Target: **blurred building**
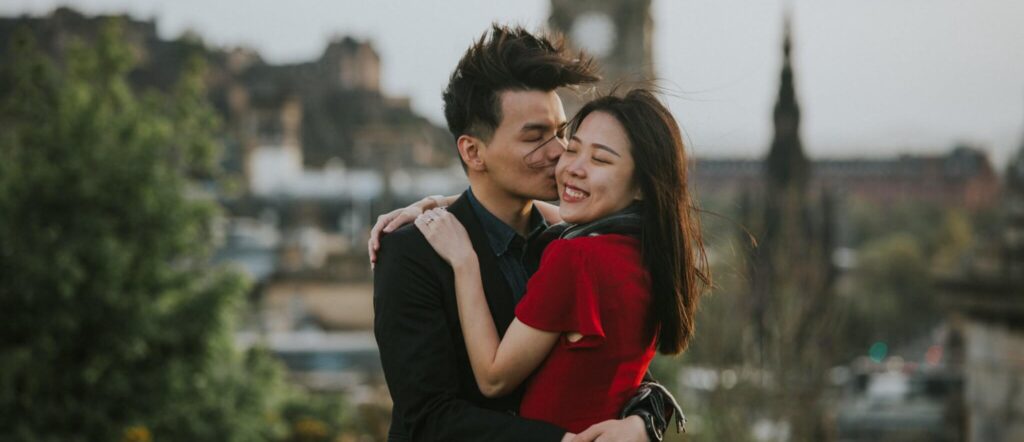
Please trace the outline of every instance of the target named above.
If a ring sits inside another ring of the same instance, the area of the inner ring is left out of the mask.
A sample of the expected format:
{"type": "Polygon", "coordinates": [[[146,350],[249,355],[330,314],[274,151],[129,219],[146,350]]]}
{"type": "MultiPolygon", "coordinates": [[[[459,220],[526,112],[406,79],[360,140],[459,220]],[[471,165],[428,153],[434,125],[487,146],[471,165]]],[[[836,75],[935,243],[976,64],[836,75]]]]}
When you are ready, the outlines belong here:
{"type": "Polygon", "coordinates": [[[773,112],[774,136],[765,158],[757,172],[756,186],[744,189],[740,197],[741,220],[756,238],[758,244],[750,250],[744,277],[749,301],[743,314],[753,326],[748,359],[758,368],[772,373],[779,383],[775,386],[765,383],[760,386],[775,395],[771,410],[762,418],[785,423],[792,431],[792,440],[821,440],[826,434],[824,413],[817,408],[808,409],[807,404],[821,401],[828,386],[827,365],[834,357],[829,354],[831,334],[825,325],[835,319],[833,290],[837,272],[831,258],[834,247],[834,205],[831,193],[811,187],[811,165],[805,154],[799,130],[801,117],[791,60],[792,48],[789,22],[787,18],[782,47],[783,55],[777,100],[773,112]]]}
{"type": "Polygon", "coordinates": [[[551,0],[548,24],[550,29],[565,36],[570,48],[584,51],[595,58],[603,78],[594,88],[586,87],[577,93],[570,92],[562,93],[566,114],[571,116],[581,107],[582,103],[614,88],[624,89],[649,82],[655,78],[653,58],[653,21],[651,15],[651,0],[593,0],[584,2],[569,0],[551,0]]]}
{"type": "Polygon", "coordinates": [[[278,357],[288,369],[290,380],[310,390],[323,393],[345,392],[348,401],[356,403],[385,403],[389,401],[387,394],[379,386],[383,384],[379,355],[373,335],[369,332],[337,333],[325,333],[317,331],[301,331],[296,332],[260,334],[245,332],[239,334],[236,340],[240,347],[247,348],[258,344],[264,346],[278,357]]]}
{"type": "MultiPolygon", "coordinates": [[[[946,207],[962,207],[972,210],[991,208],[999,203],[1000,183],[987,154],[982,150],[968,146],[957,146],[946,154],[918,155],[903,154],[893,158],[869,159],[823,159],[810,161],[810,188],[828,190],[839,198],[854,197],[885,206],[911,202],[925,202],[946,207]]],[[[735,195],[758,187],[760,183],[760,173],[764,166],[761,161],[745,159],[718,159],[700,158],[693,162],[693,185],[700,196],[735,195]]]]}
{"type": "Polygon", "coordinates": [[[946,344],[956,356],[956,361],[965,381],[963,396],[968,441],[1024,441],[1024,144],[1007,168],[1005,194],[1000,208],[1003,214],[1003,228],[1001,234],[986,248],[981,248],[967,261],[962,274],[954,277],[942,276],[938,285],[945,293],[945,300],[950,309],[950,323],[955,332],[946,344]]]}
{"type": "Polygon", "coordinates": [[[550,28],[566,36],[572,47],[585,50],[596,59],[605,79],[603,84],[610,85],[620,81],[649,81],[655,77],[652,54],[653,38],[653,25],[650,0],[596,0],[584,2],[565,0],[552,0],[550,6],[551,11],[548,21],[550,28]]]}
{"type": "Polygon", "coordinates": [[[224,113],[230,130],[243,156],[248,156],[255,149],[267,146],[279,146],[281,141],[294,142],[303,152],[303,167],[320,168],[333,161],[340,161],[349,168],[391,169],[423,167],[427,168],[442,167],[451,163],[453,157],[448,149],[450,134],[412,112],[408,98],[387,96],[380,88],[380,57],[369,43],[346,37],[330,42],[319,59],[296,64],[274,65],[266,63],[250,51],[237,48],[227,53],[232,62],[227,65],[230,75],[227,81],[211,90],[211,95],[224,113]]]}
{"type": "MultiPolygon", "coordinates": [[[[435,169],[453,164],[449,133],[411,110],[408,98],[387,95],[380,87],[380,58],[370,43],[343,36],[330,42],[319,59],[300,63],[277,65],[265,62],[255,50],[244,48],[225,49],[207,46],[198,35],[189,32],[174,40],[160,39],[155,20],[141,21],[125,15],[109,16],[87,16],[67,7],[60,7],[46,17],[0,17],[0,40],[7,41],[20,28],[27,29],[35,38],[39,47],[58,59],[77,42],[85,44],[97,38],[104,23],[119,21],[123,39],[132,51],[136,64],[129,76],[131,84],[140,91],[152,88],[166,92],[172,90],[186,66],[195,57],[206,63],[206,83],[211,101],[220,113],[226,130],[224,167],[230,172],[244,174],[246,184],[252,184],[251,170],[254,162],[264,164],[283,157],[299,158],[301,169],[319,170],[329,166],[371,170],[382,173],[402,169],[435,169]]],[[[10,56],[6,45],[0,45],[0,63],[10,56]]]]}
{"type": "Polygon", "coordinates": [[[855,374],[854,379],[846,387],[836,415],[836,439],[840,442],[873,442],[877,441],[900,442],[926,441],[931,442],[956,442],[963,441],[959,426],[950,416],[960,410],[958,389],[962,386],[959,376],[943,369],[923,370],[865,370],[855,374]]]}
{"type": "MultiPolygon", "coordinates": [[[[828,159],[808,160],[807,171],[809,175],[808,188],[816,193],[827,191],[839,199],[855,197],[879,204],[888,205],[917,201],[973,209],[991,208],[998,203],[999,180],[985,152],[972,146],[956,146],[945,154],[915,155],[902,154],[887,158],[863,159],[828,159]]],[[[608,0],[581,2],[569,0],[552,0],[548,23],[550,28],[565,35],[572,47],[585,50],[597,59],[604,78],[594,93],[606,92],[613,86],[629,87],[653,80],[656,76],[652,54],[653,26],[650,1],[608,0]]],[[[755,159],[726,159],[700,158],[693,161],[692,183],[699,196],[717,196],[734,197],[761,187],[765,162],[755,159]]],[[[571,115],[583,100],[593,97],[593,93],[578,94],[564,93],[567,114],[571,115]]],[[[792,109],[775,118],[796,118],[792,121],[776,121],[776,126],[799,123],[799,110],[794,97],[792,109]]]]}

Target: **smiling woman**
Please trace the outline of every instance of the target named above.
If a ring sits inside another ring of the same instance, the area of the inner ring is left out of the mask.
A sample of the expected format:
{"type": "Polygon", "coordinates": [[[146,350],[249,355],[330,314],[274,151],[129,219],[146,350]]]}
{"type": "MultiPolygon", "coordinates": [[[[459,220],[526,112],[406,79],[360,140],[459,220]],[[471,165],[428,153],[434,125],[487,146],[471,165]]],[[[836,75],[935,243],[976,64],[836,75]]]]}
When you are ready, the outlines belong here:
{"type": "Polygon", "coordinates": [[[604,112],[594,112],[582,121],[570,141],[556,168],[560,198],[560,214],[563,221],[574,224],[586,223],[622,210],[641,198],[639,190],[633,177],[635,166],[630,142],[625,130],[616,118],[604,112]]]}
{"type": "MultiPolygon", "coordinates": [[[[554,423],[573,432],[584,431],[602,421],[615,417],[638,387],[656,351],[676,355],[686,347],[694,331],[694,316],[700,295],[710,282],[700,234],[686,182],[686,161],[679,129],[669,111],[647,90],[633,90],[623,97],[608,96],[586,104],[570,124],[571,138],[555,168],[561,202],[559,213],[568,224],[550,228],[559,238],[549,243],[508,328],[500,338],[484,290],[478,257],[465,228],[454,215],[438,208],[418,217],[415,224],[440,257],[450,264],[454,274],[459,320],[474,376],[483,395],[496,398],[511,393],[529,377],[519,411],[523,417],[554,423]]],[[[529,103],[530,97],[505,94],[506,121],[516,121],[515,102],[529,103]]],[[[516,124],[523,141],[532,141],[530,124],[516,124]]],[[[508,168],[516,165],[501,161],[508,168]]]]}

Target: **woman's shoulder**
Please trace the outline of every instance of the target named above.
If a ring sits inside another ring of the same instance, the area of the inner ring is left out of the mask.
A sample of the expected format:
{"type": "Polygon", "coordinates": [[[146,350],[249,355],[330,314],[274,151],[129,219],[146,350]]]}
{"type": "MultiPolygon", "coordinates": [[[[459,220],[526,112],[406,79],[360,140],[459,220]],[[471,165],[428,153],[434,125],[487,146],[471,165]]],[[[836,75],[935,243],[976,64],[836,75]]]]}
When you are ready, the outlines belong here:
{"type": "Polygon", "coordinates": [[[625,248],[632,249],[639,249],[640,244],[639,239],[633,236],[620,234],[600,234],[602,235],[585,236],[568,239],[558,239],[550,243],[549,250],[555,250],[564,251],[569,250],[592,251],[607,249],[625,248]]]}
{"type": "MultiPolygon", "coordinates": [[[[596,256],[609,256],[622,257],[628,259],[635,255],[639,257],[640,243],[638,239],[632,236],[616,234],[604,234],[600,235],[580,237],[569,239],[558,239],[550,243],[544,251],[544,260],[565,261],[569,260],[574,261],[596,256]]],[[[599,261],[607,261],[603,259],[599,261]]]]}

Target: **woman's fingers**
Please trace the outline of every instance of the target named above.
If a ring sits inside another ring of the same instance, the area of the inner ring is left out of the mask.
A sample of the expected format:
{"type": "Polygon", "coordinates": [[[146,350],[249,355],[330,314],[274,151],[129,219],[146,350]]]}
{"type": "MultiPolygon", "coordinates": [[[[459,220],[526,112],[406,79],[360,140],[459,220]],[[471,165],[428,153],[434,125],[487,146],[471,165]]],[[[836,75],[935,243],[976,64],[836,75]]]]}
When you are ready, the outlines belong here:
{"type": "MultiPolygon", "coordinates": [[[[430,216],[425,219],[434,222],[441,219],[441,215],[446,214],[451,215],[443,208],[437,208],[425,212],[417,213],[415,209],[408,207],[406,208],[398,209],[379,216],[371,229],[367,245],[367,249],[372,269],[375,265],[378,251],[380,247],[380,237],[385,234],[390,233],[402,226],[411,222],[415,222],[429,214],[430,216]]],[[[425,235],[429,232],[421,227],[420,229],[425,235]]]]}
{"type": "Polygon", "coordinates": [[[380,247],[380,237],[395,230],[404,225],[414,221],[422,213],[414,206],[394,210],[379,216],[370,231],[370,236],[368,242],[368,253],[370,257],[371,265],[376,262],[376,253],[380,247]]]}
{"type": "Polygon", "coordinates": [[[404,212],[402,212],[393,219],[382,229],[383,233],[390,233],[396,229],[414,220],[416,215],[407,214],[404,212]]]}
{"type": "Polygon", "coordinates": [[[424,212],[418,208],[414,206],[401,209],[395,215],[391,221],[384,227],[383,232],[385,233],[389,233],[408,223],[413,221],[418,216],[424,212]]]}
{"type": "Polygon", "coordinates": [[[415,224],[428,240],[431,239],[437,235],[437,225],[435,224],[437,220],[434,214],[428,212],[420,215],[414,221],[415,224]]]}
{"type": "Polygon", "coordinates": [[[430,210],[415,218],[415,225],[421,231],[428,242],[441,257],[450,264],[472,258],[474,253],[470,242],[464,228],[456,217],[444,210],[430,210]]]}
{"type": "Polygon", "coordinates": [[[371,229],[368,244],[368,248],[371,257],[371,261],[375,261],[375,252],[379,247],[379,236],[381,231],[388,222],[389,222],[391,213],[383,214],[378,217],[376,222],[371,229]]]}
{"type": "Polygon", "coordinates": [[[377,219],[375,225],[371,228],[370,235],[368,242],[368,252],[372,268],[376,261],[376,253],[379,249],[380,245],[380,236],[394,229],[387,229],[401,212],[399,209],[394,211],[380,215],[377,219]]]}
{"type": "Polygon", "coordinates": [[[454,221],[454,216],[442,208],[436,208],[429,211],[432,219],[444,222],[447,226],[453,219],[454,221]]]}
{"type": "Polygon", "coordinates": [[[431,235],[429,234],[431,233],[424,215],[421,215],[414,220],[414,224],[424,235],[429,241],[431,235]]]}

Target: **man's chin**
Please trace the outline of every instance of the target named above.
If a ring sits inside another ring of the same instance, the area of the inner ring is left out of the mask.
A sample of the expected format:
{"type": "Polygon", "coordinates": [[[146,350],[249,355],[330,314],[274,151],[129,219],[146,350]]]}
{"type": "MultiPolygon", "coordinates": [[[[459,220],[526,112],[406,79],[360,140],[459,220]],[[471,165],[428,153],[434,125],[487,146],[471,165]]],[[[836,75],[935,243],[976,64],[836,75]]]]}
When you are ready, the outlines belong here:
{"type": "Polygon", "coordinates": [[[549,202],[558,201],[558,193],[556,189],[549,192],[546,192],[539,194],[532,199],[536,200],[549,202]]]}
{"type": "Polygon", "coordinates": [[[558,192],[557,187],[537,186],[531,189],[529,188],[520,188],[518,192],[514,192],[525,199],[550,202],[558,200],[558,192]]]}

